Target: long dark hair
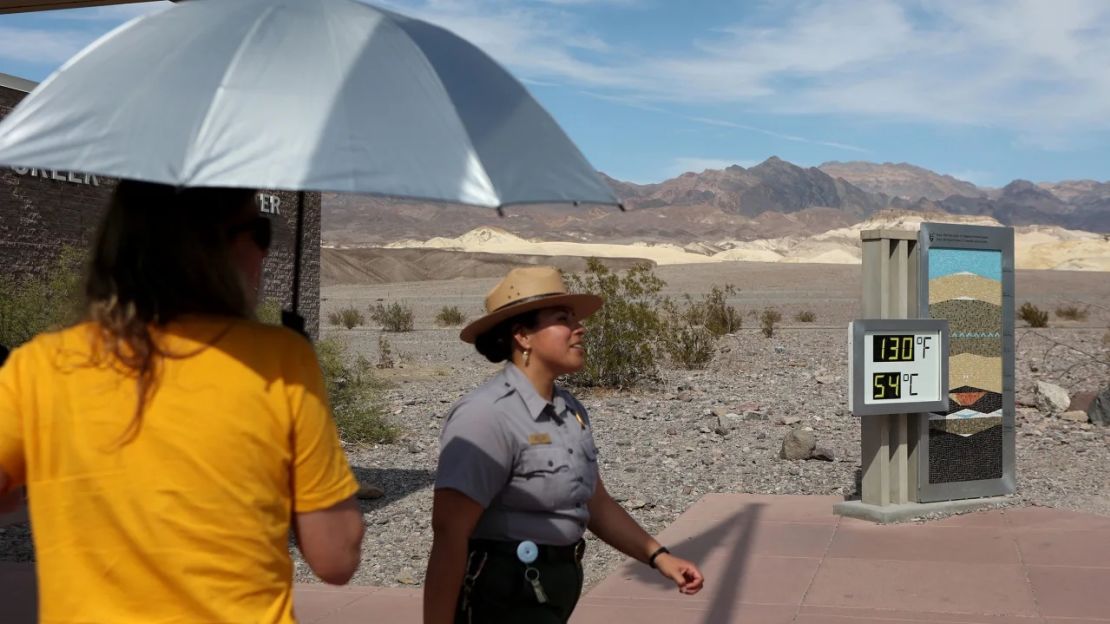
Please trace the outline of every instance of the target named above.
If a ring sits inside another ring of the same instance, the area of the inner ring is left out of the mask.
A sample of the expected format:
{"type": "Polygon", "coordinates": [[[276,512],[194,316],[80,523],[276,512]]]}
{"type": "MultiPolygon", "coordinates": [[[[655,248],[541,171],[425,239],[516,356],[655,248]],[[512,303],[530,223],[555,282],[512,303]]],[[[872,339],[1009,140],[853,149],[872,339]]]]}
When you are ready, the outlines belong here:
{"type": "Polygon", "coordinates": [[[165,185],[124,180],[117,185],[94,243],[85,290],[88,318],[97,325],[97,351],[123,365],[137,380],[138,398],[135,414],[123,437],[126,442],[134,438],[141,426],[142,413],[156,388],[161,352],[152,335],[152,327],[162,326],[187,314],[204,314],[248,318],[251,314],[246,288],[231,261],[227,228],[254,199],[254,190],[205,188],[181,189],[165,185]]]}

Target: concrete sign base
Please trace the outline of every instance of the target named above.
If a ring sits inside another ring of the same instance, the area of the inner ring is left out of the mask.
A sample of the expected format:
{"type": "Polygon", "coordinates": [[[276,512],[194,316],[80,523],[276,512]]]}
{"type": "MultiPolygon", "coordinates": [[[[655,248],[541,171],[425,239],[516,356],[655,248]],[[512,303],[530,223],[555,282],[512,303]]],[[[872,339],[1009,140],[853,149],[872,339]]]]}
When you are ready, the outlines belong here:
{"type": "Polygon", "coordinates": [[[884,524],[900,523],[922,518],[927,518],[933,514],[950,515],[1010,506],[1016,500],[1012,497],[993,497],[989,498],[966,499],[925,503],[916,503],[881,505],[866,504],[859,500],[851,500],[833,505],[833,512],[838,515],[884,524]]]}

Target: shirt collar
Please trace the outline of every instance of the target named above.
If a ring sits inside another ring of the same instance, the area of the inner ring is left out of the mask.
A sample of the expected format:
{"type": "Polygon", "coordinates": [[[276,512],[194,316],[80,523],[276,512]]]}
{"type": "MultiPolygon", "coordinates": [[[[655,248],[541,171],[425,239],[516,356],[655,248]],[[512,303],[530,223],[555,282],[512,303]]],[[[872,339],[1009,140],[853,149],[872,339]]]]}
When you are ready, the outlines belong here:
{"type": "Polygon", "coordinates": [[[538,394],[530,379],[518,368],[510,362],[505,365],[504,372],[506,383],[511,385],[521,397],[525,404],[531,417],[535,420],[539,420],[545,409],[550,406],[553,410],[555,415],[562,417],[567,408],[567,403],[559,387],[555,386],[553,394],[553,401],[549,402],[538,394]]]}

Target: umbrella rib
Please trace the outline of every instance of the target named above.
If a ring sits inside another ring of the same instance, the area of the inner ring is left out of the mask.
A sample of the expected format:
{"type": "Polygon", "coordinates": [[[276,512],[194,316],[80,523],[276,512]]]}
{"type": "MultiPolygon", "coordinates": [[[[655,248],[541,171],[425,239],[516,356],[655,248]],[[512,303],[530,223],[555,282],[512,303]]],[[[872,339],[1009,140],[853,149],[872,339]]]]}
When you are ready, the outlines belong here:
{"type": "MultiPolygon", "coordinates": [[[[384,10],[397,18],[389,21],[389,24],[409,34],[404,40],[417,52],[419,58],[425,65],[445,98],[453,103],[454,101],[435,66],[427,56],[422,48],[415,44],[407,30],[401,23],[409,18],[384,10]]],[[[467,139],[473,161],[479,164],[478,169],[486,186],[497,201],[495,208],[499,209],[502,204],[500,194],[481,162],[470,130],[459,115],[457,108],[453,105],[451,109],[456,121],[467,139]]],[[[440,27],[432,25],[435,29],[440,27]]]]}
{"type": "Polygon", "coordinates": [[[207,107],[200,121],[192,134],[192,140],[188,143],[189,149],[183,160],[181,176],[187,175],[188,179],[182,180],[183,185],[189,186],[188,182],[195,176],[195,166],[193,153],[199,146],[197,139],[206,133],[211,123],[211,115],[216,106],[216,101],[223,96],[224,88],[228,76],[246,50],[263,23],[275,10],[274,6],[269,6],[256,17],[249,30],[239,43],[236,50],[225,67],[216,90],[209,102],[207,107]]]}
{"type": "MultiPolygon", "coordinates": [[[[336,68],[340,67],[340,57],[335,43],[336,39],[336,34],[329,14],[324,11],[324,22],[330,36],[328,38],[329,47],[333,60],[332,67],[336,68]]],[[[351,187],[354,189],[357,178],[353,164],[350,164],[348,172],[351,187]]],[[[345,106],[341,109],[345,125],[348,129],[352,127],[349,112],[345,106]]],[[[356,0],[349,1],[362,6],[366,6],[356,0]]],[[[348,142],[350,139],[350,134],[348,133],[348,142]]],[[[352,148],[350,153],[355,153],[352,148]]],[[[343,98],[337,98],[341,102],[343,98]]]]}

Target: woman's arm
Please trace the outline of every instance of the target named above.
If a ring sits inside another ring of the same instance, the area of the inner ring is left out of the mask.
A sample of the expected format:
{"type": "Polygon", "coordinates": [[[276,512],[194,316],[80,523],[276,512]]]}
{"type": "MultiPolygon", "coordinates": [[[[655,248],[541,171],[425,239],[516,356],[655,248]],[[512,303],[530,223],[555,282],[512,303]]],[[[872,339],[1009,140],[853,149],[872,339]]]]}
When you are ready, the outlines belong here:
{"type": "MultiPolygon", "coordinates": [[[[648,563],[650,557],[661,545],[637,523],[609,494],[599,478],[595,492],[589,503],[590,520],[588,528],[601,539],[623,553],[644,563],[648,563]]],[[[673,580],[682,592],[688,594],[695,594],[701,589],[703,582],[702,574],[695,564],[669,554],[662,554],[655,558],[655,565],[662,575],[673,580]]]]}
{"type": "Polygon", "coordinates": [[[483,511],[481,504],[454,489],[437,489],[434,494],[432,518],[433,543],[426,573],[423,602],[425,624],[449,624],[453,622],[459,593],[465,573],[469,539],[483,511]]]}

